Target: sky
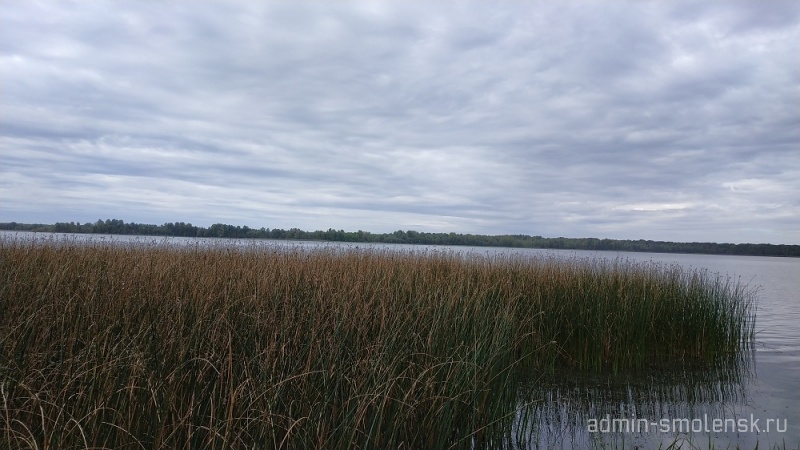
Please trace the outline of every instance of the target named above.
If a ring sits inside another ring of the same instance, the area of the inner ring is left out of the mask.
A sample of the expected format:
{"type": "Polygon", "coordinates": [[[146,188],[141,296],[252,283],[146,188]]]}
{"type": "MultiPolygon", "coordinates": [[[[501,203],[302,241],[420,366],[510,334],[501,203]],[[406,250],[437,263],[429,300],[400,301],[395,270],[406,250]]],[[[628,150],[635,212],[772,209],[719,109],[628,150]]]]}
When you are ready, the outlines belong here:
{"type": "Polygon", "coordinates": [[[220,223],[262,228],[388,232],[398,230],[707,242],[800,244],[800,1],[742,1],[348,1],[334,2],[172,1],[2,1],[0,5],[0,222],[46,223],[116,219],[140,223],[189,222],[200,227],[220,223]]]}

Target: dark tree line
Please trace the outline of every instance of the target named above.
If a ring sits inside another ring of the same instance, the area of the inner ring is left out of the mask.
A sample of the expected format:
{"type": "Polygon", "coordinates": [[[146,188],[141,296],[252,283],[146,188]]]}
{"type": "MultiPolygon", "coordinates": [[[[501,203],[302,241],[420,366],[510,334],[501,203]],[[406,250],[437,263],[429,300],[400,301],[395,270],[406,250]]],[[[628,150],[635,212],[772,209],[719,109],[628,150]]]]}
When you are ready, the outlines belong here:
{"type": "Polygon", "coordinates": [[[628,251],[642,252],[719,254],[765,256],[800,257],[800,245],[746,244],[695,242],[690,243],[646,240],[627,240],[584,238],[547,238],[540,236],[518,235],[484,235],[449,233],[433,233],[399,230],[392,233],[372,233],[360,230],[353,232],[330,229],[326,231],[304,231],[297,228],[285,229],[254,228],[217,223],[207,227],[195,226],[190,223],[178,222],[160,225],[128,223],[118,219],[109,219],[88,223],[76,222],[49,224],[0,223],[0,230],[135,235],[270,239],[381,243],[510,247],[557,249],[628,251]]]}

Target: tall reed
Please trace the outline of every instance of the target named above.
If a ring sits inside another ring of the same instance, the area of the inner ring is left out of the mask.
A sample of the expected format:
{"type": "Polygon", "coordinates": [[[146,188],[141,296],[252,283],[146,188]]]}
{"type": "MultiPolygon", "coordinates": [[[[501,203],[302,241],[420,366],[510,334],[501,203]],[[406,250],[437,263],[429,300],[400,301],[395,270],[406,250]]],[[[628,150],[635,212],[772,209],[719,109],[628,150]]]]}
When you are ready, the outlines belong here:
{"type": "Polygon", "coordinates": [[[639,265],[620,260],[600,261],[466,255],[444,252],[394,252],[386,250],[252,246],[180,247],[154,243],[52,242],[0,239],[0,448],[464,448],[504,446],[511,435],[520,383],[565,366],[581,370],[625,370],[657,363],[698,363],[745,350],[753,335],[752,293],[717,276],[651,264],[639,265]]]}

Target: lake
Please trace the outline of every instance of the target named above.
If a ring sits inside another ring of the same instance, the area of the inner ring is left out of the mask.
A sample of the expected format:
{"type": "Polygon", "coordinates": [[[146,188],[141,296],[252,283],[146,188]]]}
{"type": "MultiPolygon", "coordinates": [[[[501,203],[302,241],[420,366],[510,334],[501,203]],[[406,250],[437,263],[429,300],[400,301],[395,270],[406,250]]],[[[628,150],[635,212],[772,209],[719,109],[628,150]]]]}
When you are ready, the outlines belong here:
{"type": "Polygon", "coordinates": [[[91,239],[124,244],[134,241],[149,245],[238,245],[257,250],[259,246],[290,245],[310,250],[321,247],[395,249],[399,251],[449,251],[466,254],[492,255],[500,253],[561,258],[618,258],[649,263],[677,264],[689,270],[709,270],[757,291],[756,340],[753,352],[740,360],[710,368],[663,370],[610,376],[584,373],[562,373],[555,379],[537,379],[520,386],[520,409],[517,417],[514,444],[521,447],[578,448],[594,443],[652,448],[686,439],[704,449],[711,441],[718,449],[738,445],[744,448],[765,448],[784,443],[792,449],[800,445],[800,258],[576,251],[480,247],[460,247],[294,241],[245,240],[54,234],[48,233],[0,232],[2,239],[46,238],[54,241],[91,239]]]}

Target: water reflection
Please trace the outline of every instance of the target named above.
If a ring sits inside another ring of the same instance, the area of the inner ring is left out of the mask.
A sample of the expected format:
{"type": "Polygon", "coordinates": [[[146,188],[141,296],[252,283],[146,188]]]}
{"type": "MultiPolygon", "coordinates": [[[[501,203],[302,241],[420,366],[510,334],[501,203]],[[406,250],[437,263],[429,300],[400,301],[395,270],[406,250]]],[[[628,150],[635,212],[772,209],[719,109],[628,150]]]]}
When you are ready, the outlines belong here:
{"type": "MultiPolygon", "coordinates": [[[[559,372],[551,375],[539,376],[522,384],[519,391],[520,410],[512,429],[514,436],[513,448],[569,448],[604,445],[654,448],[691,438],[692,442],[706,443],[710,440],[725,447],[731,440],[725,433],[709,434],[693,429],[692,420],[701,419],[710,424],[716,419],[738,421],[742,416],[741,407],[748,404],[748,387],[754,379],[754,352],[748,351],[742,354],[728,356],[703,366],[681,367],[653,367],[647,370],[614,374],[559,372]]],[[[736,443],[741,443],[741,438],[735,438],[736,443]]]]}

